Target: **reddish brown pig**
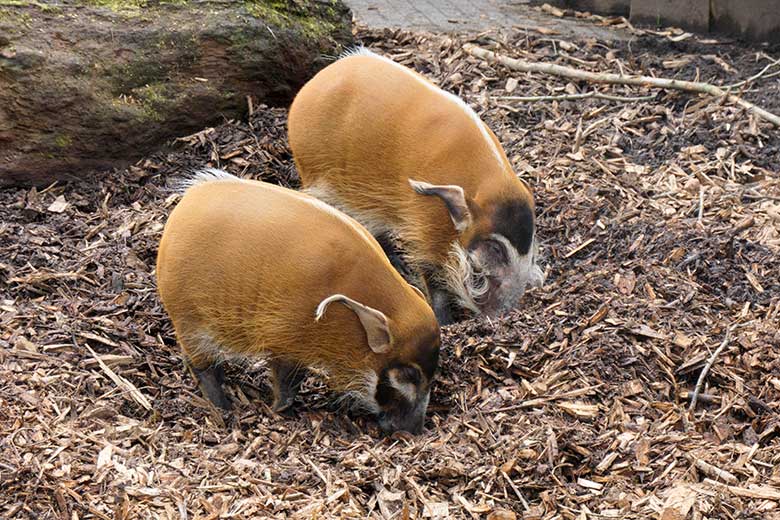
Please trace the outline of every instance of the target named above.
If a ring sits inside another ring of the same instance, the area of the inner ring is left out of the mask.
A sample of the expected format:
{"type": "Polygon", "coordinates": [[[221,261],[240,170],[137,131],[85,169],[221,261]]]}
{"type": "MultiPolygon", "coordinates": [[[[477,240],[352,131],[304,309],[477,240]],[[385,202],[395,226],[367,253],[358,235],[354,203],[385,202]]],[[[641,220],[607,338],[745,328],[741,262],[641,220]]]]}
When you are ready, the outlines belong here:
{"type": "Polygon", "coordinates": [[[422,427],[439,354],[439,329],[433,312],[419,291],[408,284],[392,267],[375,239],[355,220],[313,197],[266,183],[239,179],[219,170],[208,170],[197,175],[168,219],[158,251],[157,276],[160,298],[173,323],[186,362],[195,374],[205,395],[220,407],[230,407],[222,386],[221,359],[231,356],[250,357],[266,355],[271,363],[275,410],[284,410],[291,405],[307,367],[326,371],[332,388],[354,398],[363,408],[378,415],[380,425],[385,431],[404,430],[417,433],[422,427]]]}
{"type": "Polygon", "coordinates": [[[542,285],[543,275],[535,260],[535,207],[531,189],[516,176],[496,136],[461,99],[440,89],[415,72],[388,59],[361,49],[344,57],[319,72],[297,95],[289,113],[289,140],[305,191],[345,211],[363,224],[388,249],[389,237],[397,237],[407,250],[406,260],[424,276],[439,322],[450,322],[449,304],[453,299],[466,309],[493,315],[516,306],[527,287],[542,285]]]}

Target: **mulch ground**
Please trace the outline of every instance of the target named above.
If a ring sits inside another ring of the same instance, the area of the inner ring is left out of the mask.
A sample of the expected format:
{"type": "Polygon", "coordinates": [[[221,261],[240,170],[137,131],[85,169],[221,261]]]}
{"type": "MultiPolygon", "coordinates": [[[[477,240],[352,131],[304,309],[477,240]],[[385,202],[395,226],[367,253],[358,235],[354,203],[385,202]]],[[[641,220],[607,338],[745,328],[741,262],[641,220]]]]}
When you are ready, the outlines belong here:
{"type": "MultiPolygon", "coordinates": [[[[460,46],[468,40],[510,56],[554,62],[595,71],[630,72],[731,84],[761,72],[778,50],[681,36],[679,32],[645,33],[630,43],[564,41],[531,31],[463,37],[366,30],[357,35],[368,46],[418,70],[472,104],[497,133],[517,171],[534,186],[547,283],[526,295],[523,307],[501,319],[473,319],[445,328],[443,360],[424,435],[381,437],[373,420],[341,410],[321,379],[310,377],[291,416],[273,414],[263,361],[229,365],[228,376],[236,409],[221,416],[204,401],[182,366],[170,324],[156,296],[153,270],[160,231],[178,196],[169,187],[189,169],[207,164],[295,188],[297,178],[285,137],[285,109],[256,106],[246,121],[230,121],[179,140],[171,150],[90,182],[0,191],[0,518],[486,518],[571,519],[636,518],[780,519],[780,141],[777,130],[734,106],[685,93],[598,86],[599,91],[619,96],[655,95],[652,99],[625,103],[598,99],[520,103],[510,96],[571,94],[595,88],[546,76],[517,74],[465,55],[460,46]],[[689,409],[697,379],[715,350],[725,343],[702,385],[694,412],[689,409]]],[[[741,88],[743,96],[770,109],[780,109],[780,80],[768,74],[741,88]]]]}

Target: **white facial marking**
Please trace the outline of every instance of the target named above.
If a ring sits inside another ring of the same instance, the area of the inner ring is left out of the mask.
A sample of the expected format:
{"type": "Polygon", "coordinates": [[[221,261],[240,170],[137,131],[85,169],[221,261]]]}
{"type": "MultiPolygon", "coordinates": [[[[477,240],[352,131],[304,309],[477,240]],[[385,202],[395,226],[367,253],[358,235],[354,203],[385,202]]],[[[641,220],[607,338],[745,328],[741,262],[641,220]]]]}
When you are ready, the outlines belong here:
{"type": "Polygon", "coordinates": [[[429,403],[430,397],[430,389],[425,395],[421,403],[420,404],[420,409],[424,411],[427,410],[427,407],[429,403]]]}
{"type": "Polygon", "coordinates": [[[476,313],[480,312],[477,301],[486,295],[489,289],[489,283],[486,277],[480,276],[480,272],[476,265],[476,259],[471,255],[457,242],[453,242],[449,256],[449,260],[441,274],[444,283],[450,291],[454,293],[462,306],[476,313]]]}
{"type": "Polygon", "coordinates": [[[490,235],[490,237],[503,245],[509,257],[509,264],[512,272],[516,274],[518,278],[527,279],[532,266],[533,256],[531,249],[526,255],[520,255],[516,249],[507,238],[499,234],[494,233],[490,235]]]}
{"type": "MultiPolygon", "coordinates": [[[[467,251],[454,241],[450,254],[450,260],[447,264],[444,276],[444,281],[447,286],[458,298],[462,306],[476,313],[480,313],[480,306],[490,289],[490,284],[486,275],[485,268],[476,254],[467,251]]],[[[517,302],[528,287],[540,287],[545,279],[540,267],[534,263],[535,257],[531,249],[526,255],[520,255],[512,244],[505,236],[498,234],[491,234],[490,238],[499,242],[504,246],[508,256],[508,270],[511,274],[511,278],[504,279],[502,292],[499,296],[506,306],[517,302]]]]}
{"type": "Polygon", "coordinates": [[[412,383],[399,381],[394,370],[390,370],[388,373],[388,378],[392,386],[411,403],[415,403],[417,396],[417,391],[416,387],[412,383]]]}
{"type": "Polygon", "coordinates": [[[540,276],[541,270],[538,266],[534,264],[533,243],[526,254],[520,255],[516,249],[507,238],[502,235],[494,233],[490,235],[491,238],[503,244],[509,256],[509,269],[513,276],[512,283],[509,287],[503,299],[508,302],[517,302],[528,287],[537,287],[541,285],[540,276]]]}

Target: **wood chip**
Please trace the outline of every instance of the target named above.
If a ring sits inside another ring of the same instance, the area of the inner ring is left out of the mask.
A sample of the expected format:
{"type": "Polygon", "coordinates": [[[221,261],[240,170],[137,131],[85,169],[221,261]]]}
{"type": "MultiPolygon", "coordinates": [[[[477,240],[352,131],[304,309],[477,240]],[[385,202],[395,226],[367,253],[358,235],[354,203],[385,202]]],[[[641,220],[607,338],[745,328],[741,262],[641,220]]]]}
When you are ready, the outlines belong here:
{"type": "MultiPolygon", "coordinates": [[[[780,506],[778,402],[780,398],[778,325],[780,298],[780,132],[729,102],[632,86],[600,85],[534,73],[518,73],[466,54],[462,44],[496,42],[504,55],[533,62],[599,72],[700,78],[722,86],[749,79],[770,64],[763,49],[724,41],[705,43],[684,33],[631,28],[623,18],[579,14],[575,22],[607,32],[618,26],[639,36],[630,42],[543,35],[532,28],[478,35],[356,29],[356,38],[371,49],[416,70],[473,106],[501,143],[516,172],[533,187],[541,263],[548,277],[542,287],[524,293],[517,309],[499,317],[472,317],[464,310],[457,323],[441,328],[442,354],[422,434],[383,436],[370,415],[346,412],[322,372],[307,375],[291,415],[271,412],[269,368],[264,360],[225,360],[225,388],[235,406],[224,413],[210,405],[183,364],[173,329],[157,297],[154,264],[163,224],[181,197],[171,190],[186,171],[208,165],[296,190],[301,184],[287,140],[286,111],[249,99],[250,115],[195,132],[129,167],[42,189],[0,189],[0,454],[0,518],[188,518],[412,518],[635,519],[770,517],[780,506]],[[699,374],[730,325],[737,324],[731,345],[718,357],[700,391],[695,414],[686,413],[699,374]],[[525,96],[548,98],[592,91],[619,99],[542,100],[521,104],[502,98],[520,91],[525,96]],[[688,37],[684,46],[671,44],[669,38],[688,37]],[[733,71],[709,56],[715,51],[733,71]],[[700,192],[705,210],[698,220],[700,192]]],[[[737,89],[746,99],[780,111],[772,89],[776,78],[759,78],[737,89]]],[[[556,31],[574,14],[562,9],[564,17],[545,17],[556,31]]]]}
{"type": "Polygon", "coordinates": [[[64,196],[65,195],[60,195],[48,206],[47,210],[53,213],[62,213],[67,209],[69,205],[64,196]]]}

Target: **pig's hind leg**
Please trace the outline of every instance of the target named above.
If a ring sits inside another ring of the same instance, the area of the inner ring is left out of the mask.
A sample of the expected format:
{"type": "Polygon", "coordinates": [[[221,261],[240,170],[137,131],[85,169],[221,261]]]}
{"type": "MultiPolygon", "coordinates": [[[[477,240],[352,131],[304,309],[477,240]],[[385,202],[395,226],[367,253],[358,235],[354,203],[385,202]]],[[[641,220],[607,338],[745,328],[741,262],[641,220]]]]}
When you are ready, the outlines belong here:
{"type": "Polygon", "coordinates": [[[211,338],[199,335],[185,339],[179,335],[178,339],[183,353],[184,363],[197,381],[202,394],[213,403],[216,407],[227,410],[231,409],[231,402],[223,390],[224,378],[224,369],[218,362],[216,355],[218,348],[211,338]]]}
{"type": "Polygon", "coordinates": [[[300,388],[301,384],[308,371],[301,365],[281,359],[273,358],[269,362],[272,374],[273,391],[274,399],[272,409],[278,413],[286,411],[291,407],[300,388]]]}

